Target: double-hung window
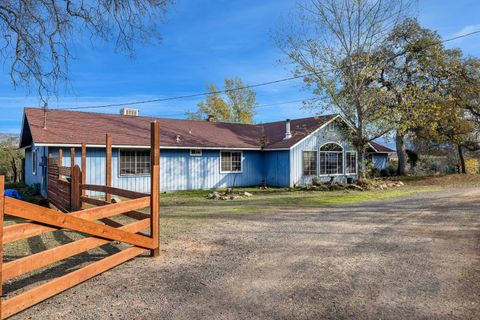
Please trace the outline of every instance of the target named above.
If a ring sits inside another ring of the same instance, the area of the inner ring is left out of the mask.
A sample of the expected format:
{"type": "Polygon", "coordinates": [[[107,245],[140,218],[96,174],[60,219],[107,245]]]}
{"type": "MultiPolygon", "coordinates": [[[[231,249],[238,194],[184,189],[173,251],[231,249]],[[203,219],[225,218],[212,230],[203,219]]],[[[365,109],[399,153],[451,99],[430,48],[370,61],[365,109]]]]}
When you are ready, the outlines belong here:
{"type": "Polygon", "coordinates": [[[223,173],[238,172],[242,172],[242,152],[240,151],[221,151],[220,156],[220,171],[223,173]]]}
{"type": "Polygon", "coordinates": [[[345,155],[346,167],[345,165],[346,174],[356,174],[357,172],[357,153],[352,151],[349,151],[345,153],[345,155]]]}
{"type": "Polygon", "coordinates": [[[303,151],[303,175],[306,176],[316,176],[317,174],[317,151],[303,151]]]}
{"type": "Polygon", "coordinates": [[[339,175],[343,174],[343,149],[340,145],[333,143],[323,145],[320,149],[320,175],[339,175]]]}
{"type": "Polygon", "coordinates": [[[146,175],[150,174],[150,150],[120,150],[120,175],[146,175]]]}

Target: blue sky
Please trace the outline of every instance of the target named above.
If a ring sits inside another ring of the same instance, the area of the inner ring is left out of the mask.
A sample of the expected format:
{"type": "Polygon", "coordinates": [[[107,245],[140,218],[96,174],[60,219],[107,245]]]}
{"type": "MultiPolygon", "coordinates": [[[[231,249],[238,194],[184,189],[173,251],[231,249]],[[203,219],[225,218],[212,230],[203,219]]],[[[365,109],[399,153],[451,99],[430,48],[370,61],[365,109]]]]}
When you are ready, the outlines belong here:
{"type": "MultiPolygon", "coordinates": [[[[59,97],[50,99],[50,108],[82,106],[124,102],[181,95],[203,92],[207,83],[213,82],[221,86],[224,78],[238,76],[250,85],[290,76],[289,70],[277,60],[283,57],[274,45],[269,34],[274,30],[282,18],[295,8],[295,0],[233,1],[178,0],[168,13],[166,24],[161,26],[163,40],[161,44],[143,45],[137,48],[137,54],[134,60],[115,52],[109,43],[95,43],[93,47],[77,40],[73,54],[77,57],[70,64],[70,80],[67,91],[61,93],[59,97]]],[[[419,2],[418,17],[422,25],[439,32],[442,37],[446,38],[480,29],[480,0],[427,0],[419,2]]],[[[4,65],[0,75],[0,133],[19,133],[22,111],[25,106],[39,107],[38,99],[21,88],[13,89],[7,76],[8,66],[4,65]]],[[[257,88],[257,100],[260,105],[277,103],[308,98],[312,95],[302,85],[301,81],[291,81],[279,84],[257,88]]],[[[188,110],[195,110],[196,104],[202,98],[196,98],[138,106],[142,115],[164,116],[179,118],[188,110]]],[[[259,108],[255,121],[262,122],[309,116],[313,113],[301,108],[301,102],[259,108]]],[[[469,55],[480,56],[480,34],[452,42],[449,47],[459,47],[469,55]]],[[[118,108],[102,109],[102,112],[118,112],[118,108]]]]}

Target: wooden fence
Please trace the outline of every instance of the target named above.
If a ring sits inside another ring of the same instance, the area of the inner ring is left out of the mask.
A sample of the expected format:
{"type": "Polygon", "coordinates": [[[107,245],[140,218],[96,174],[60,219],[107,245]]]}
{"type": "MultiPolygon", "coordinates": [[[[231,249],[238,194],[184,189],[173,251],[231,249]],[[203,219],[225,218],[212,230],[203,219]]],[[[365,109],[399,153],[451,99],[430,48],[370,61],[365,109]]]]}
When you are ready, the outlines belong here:
{"type": "Polygon", "coordinates": [[[71,181],[74,177],[71,167],[64,167],[59,164],[59,158],[52,158],[50,154],[48,161],[48,183],[47,196],[49,200],[55,207],[64,212],[71,212],[79,209],[75,201],[72,203],[72,191],[71,185],[74,185],[82,183],[80,179],[76,176],[77,180],[71,181]]]}
{"type": "MultiPolygon", "coordinates": [[[[109,186],[87,185],[79,183],[71,184],[71,194],[78,194],[78,206],[87,208],[68,214],[10,198],[4,197],[4,178],[0,176],[0,218],[2,225],[0,239],[0,294],[2,294],[2,286],[4,282],[114,241],[126,243],[133,246],[74,271],[54,279],[7,299],[0,300],[0,311],[2,320],[78,284],[141,254],[149,249],[151,256],[159,256],[159,125],[152,122],[151,165],[151,195],[113,188],[109,186]],[[45,250],[19,259],[3,263],[3,246],[12,242],[55,231],[65,229],[89,235],[89,237],[63,245],[45,250]],[[113,204],[105,200],[93,199],[81,194],[85,190],[98,191],[129,199],[120,203],[113,204]],[[3,226],[4,214],[27,220],[25,223],[3,226]],[[137,221],[124,225],[110,219],[118,215],[125,215],[137,221]],[[150,214],[136,211],[150,206],[150,214]],[[149,228],[151,232],[149,236],[138,233],[149,228]]],[[[81,175],[80,169],[77,165],[72,172],[72,182],[75,175],[81,175]]]]}

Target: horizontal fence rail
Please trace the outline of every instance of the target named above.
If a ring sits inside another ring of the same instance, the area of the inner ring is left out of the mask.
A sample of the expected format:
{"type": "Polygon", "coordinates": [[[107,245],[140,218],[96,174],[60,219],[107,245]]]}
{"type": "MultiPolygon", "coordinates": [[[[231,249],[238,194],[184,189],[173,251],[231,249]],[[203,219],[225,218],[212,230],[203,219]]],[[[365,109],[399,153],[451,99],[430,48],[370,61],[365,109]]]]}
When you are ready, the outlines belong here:
{"type": "Polygon", "coordinates": [[[101,192],[119,196],[122,197],[133,199],[138,198],[149,196],[148,194],[141,193],[122,189],[111,187],[100,185],[85,184],[81,186],[82,190],[91,191],[101,192]]]}
{"type": "MultiPolygon", "coordinates": [[[[2,228],[0,230],[0,293],[4,298],[3,283],[36,271],[63,260],[116,241],[124,243],[131,246],[116,253],[94,262],[14,296],[0,299],[0,318],[4,319],[55,295],[135,257],[149,251],[151,256],[159,256],[159,125],[152,122],[151,148],[158,151],[152,153],[151,169],[152,177],[151,195],[107,186],[84,184],[85,173],[71,161],[72,166],[68,171],[68,178],[65,178],[67,171],[66,167],[62,167],[62,149],[59,150],[59,156],[56,160],[49,156],[49,182],[48,195],[55,197],[55,205],[59,211],[4,196],[4,177],[0,175],[0,220],[2,228]],[[52,232],[58,230],[67,230],[81,233],[88,237],[51,248],[11,261],[3,263],[3,246],[7,244],[52,232]],[[25,222],[7,226],[3,222],[6,215],[26,220],[25,222]],[[105,193],[105,200],[87,197],[86,190],[105,193]],[[130,218],[129,223],[124,224],[111,219],[119,214],[130,218]],[[111,194],[123,198],[117,203],[111,203],[111,194]],[[138,210],[149,208],[150,215],[138,210]],[[141,234],[147,229],[151,231],[149,235],[141,234]]],[[[86,148],[83,143],[82,150],[82,169],[86,170],[83,159],[86,148]]],[[[75,154],[73,147],[69,154],[75,154]]]]}

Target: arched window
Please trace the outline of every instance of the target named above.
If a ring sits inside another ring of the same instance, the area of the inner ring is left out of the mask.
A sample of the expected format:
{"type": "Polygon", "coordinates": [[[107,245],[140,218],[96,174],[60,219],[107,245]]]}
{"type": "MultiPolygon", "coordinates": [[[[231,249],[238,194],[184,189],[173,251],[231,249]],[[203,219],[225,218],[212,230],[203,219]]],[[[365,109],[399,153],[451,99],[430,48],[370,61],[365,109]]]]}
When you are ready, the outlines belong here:
{"type": "Polygon", "coordinates": [[[335,143],[329,143],[324,145],[320,149],[320,175],[339,175],[343,174],[343,147],[335,143]]]}

